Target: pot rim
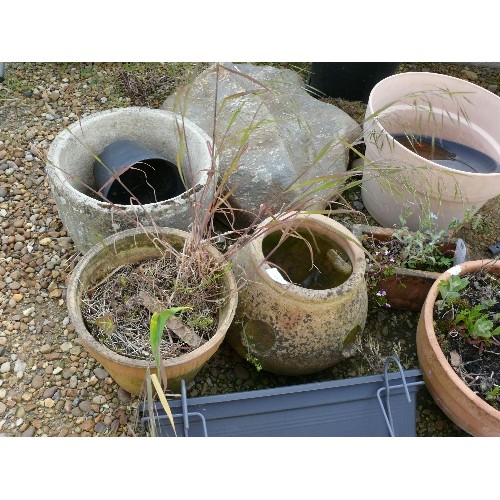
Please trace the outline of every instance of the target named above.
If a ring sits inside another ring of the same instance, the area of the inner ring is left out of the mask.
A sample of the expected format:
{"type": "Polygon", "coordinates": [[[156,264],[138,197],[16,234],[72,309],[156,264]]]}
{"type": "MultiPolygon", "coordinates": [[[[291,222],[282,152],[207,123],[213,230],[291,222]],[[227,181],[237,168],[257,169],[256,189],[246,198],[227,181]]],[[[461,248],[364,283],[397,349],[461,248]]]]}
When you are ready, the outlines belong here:
{"type": "MultiPolygon", "coordinates": [[[[45,171],[49,177],[63,189],[78,196],[86,196],[90,204],[96,206],[104,206],[115,205],[126,211],[135,212],[140,205],[132,205],[114,204],[88,196],[73,186],[69,180],[71,175],[64,172],[57,166],[59,153],[59,149],[63,147],[66,141],[74,139],[75,131],[83,131],[85,126],[110,114],[141,113],[179,120],[183,125],[202,137],[209,145],[213,141],[204,130],[189,119],[170,111],[161,109],[154,109],[142,106],[132,106],[124,108],[115,108],[96,112],[86,116],[77,122],[71,124],[60,132],[52,142],[48,151],[45,171]]],[[[200,178],[198,182],[179,195],[170,199],[146,204],[148,206],[157,206],[175,203],[192,196],[206,188],[210,181],[207,168],[202,168],[199,173],[200,178]]],[[[216,168],[218,171],[218,157],[215,155],[216,168]]],[[[207,147],[207,159],[211,158],[207,147]]]]}
{"type": "MultiPolygon", "coordinates": [[[[480,269],[489,267],[495,270],[495,274],[500,275],[500,260],[488,259],[481,259],[483,260],[467,261],[453,267],[441,274],[437,278],[429,291],[422,310],[422,314],[427,338],[434,355],[446,374],[463,394],[466,398],[496,419],[500,421],[500,411],[490,405],[473,392],[461,378],[455,372],[446,358],[440,346],[436,336],[433,322],[434,318],[433,310],[435,302],[438,296],[438,286],[440,281],[449,279],[452,275],[457,274],[463,276],[470,274],[480,269]]],[[[492,272],[488,268],[487,272],[492,272]]]]}
{"type": "Polygon", "coordinates": [[[374,111],[372,104],[372,94],[385,85],[390,85],[390,79],[409,79],[417,76],[421,78],[423,76],[434,77],[438,77],[443,80],[450,80],[472,88],[477,91],[489,95],[500,104],[500,97],[488,90],[472,82],[457,77],[433,72],[404,72],[391,75],[379,81],[373,88],[370,94],[368,105],[367,105],[372,115],[374,111]]]}
{"type": "MultiPolygon", "coordinates": [[[[409,79],[413,77],[434,77],[459,83],[464,86],[465,91],[468,87],[473,91],[483,93],[491,100],[497,103],[500,111],[500,97],[488,90],[478,85],[463,79],[447,75],[431,72],[406,72],[395,74],[385,78],[377,83],[373,88],[368,99],[366,117],[372,116],[377,110],[373,110],[373,103],[374,95],[382,88],[387,85],[394,85],[394,79],[400,80],[409,79]]],[[[488,178],[489,177],[495,178],[500,177],[500,172],[481,173],[461,171],[440,164],[428,159],[424,159],[426,163],[427,167],[440,170],[444,173],[448,173],[455,175],[475,178],[479,176],[488,178]]],[[[411,154],[411,158],[422,160],[421,156],[397,142],[392,134],[389,133],[386,128],[382,126],[377,118],[371,120],[365,121],[364,128],[376,127],[394,141],[393,147],[398,148],[404,148],[406,154],[407,150],[411,154]]]]}
{"type": "Polygon", "coordinates": [[[266,271],[269,267],[265,261],[262,249],[262,241],[274,231],[269,230],[259,236],[251,242],[251,248],[256,257],[256,261],[262,263],[255,271],[260,280],[273,289],[276,293],[281,294],[287,291],[300,296],[301,300],[322,301],[331,296],[333,290],[338,296],[356,286],[360,281],[364,281],[364,275],[366,267],[366,262],[364,253],[359,242],[360,246],[346,238],[343,238],[339,232],[344,234],[355,241],[358,241],[355,235],[345,226],[324,215],[317,214],[289,212],[277,219],[270,216],[259,224],[259,228],[275,224],[277,229],[293,225],[300,221],[301,227],[316,230],[320,234],[334,240],[347,253],[352,265],[353,270],[348,279],[336,287],[318,290],[305,288],[291,283],[285,285],[274,280],[266,271]]]}
{"type": "MultiPolygon", "coordinates": [[[[117,241],[135,237],[139,234],[150,233],[165,237],[176,236],[185,239],[190,237],[190,233],[177,229],[165,227],[154,227],[150,226],[143,228],[134,228],[122,231],[106,238],[100,243],[91,248],[78,263],[72,272],[67,290],[67,308],[71,322],[75,327],[78,337],[86,344],[105,358],[129,367],[156,369],[154,361],[143,360],[126,357],[113,351],[96,340],[90,333],[84,323],[79,302],[82,290],[87,283],[82,283],[80,277],[86,267],[93,263],[117,241]]],[[[228,302],[225,308],[228,313],[223,317],[219,317],[219,324],[216,332],[209,340],[199,347],[185,354],[172,358],[162,359],[164,367],[181,365],[189,362],[212,348],[224,339],[226,332],[234,317],[238,299],[236,281],[232,272],[229,268],[223,278],[228,291],[227,297],[228,302]]],[[[206,248],[217,259],[223,258],[221,253],[210,243],[206,248]]],[[[141,245],[135,248],[141,249],[141,245]]]]}

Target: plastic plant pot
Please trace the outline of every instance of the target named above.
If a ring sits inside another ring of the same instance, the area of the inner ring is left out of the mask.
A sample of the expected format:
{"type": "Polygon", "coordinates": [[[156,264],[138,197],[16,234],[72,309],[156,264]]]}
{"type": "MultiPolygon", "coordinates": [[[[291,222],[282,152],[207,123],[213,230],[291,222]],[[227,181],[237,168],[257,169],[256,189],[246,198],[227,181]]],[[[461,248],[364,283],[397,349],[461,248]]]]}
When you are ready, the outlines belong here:
{"type": "Polygon", "coordinates": [[[341,98],[352,101],[358,101],[367,102],[372,88],[381,80],[395,73],[400,63],[390,62],[313,62],[311,65],[311,72],[308,81],[308,85],[312,87],[312,91],[318,91],[327,96],[341,98]]]}
{"type": "Polygon", "coordinates": [[[182,194],[185,190],[176,165],[135,141],[127,140],[118,140],[106,147],[94,164],[94,176],[101,193],[112,203],[126,205],[131,203],[131,198],[136,197],[136,203],[143,204],[154,203],[170,199],[182,194]]]}
{"type": "Polygon", "coordinates": [[[365,155],[369,163],[365,164],[362,188],[363,203],[370,214],[382,227],[399,227],[402,216],[411,231],[417,230],[421,219],[431,215],[435,220],[436,230],[447,229],[453,219],[463,220],[466,214],[473,215],[489,200],[500,194],[500,130],[497,125],[497,118],[500,113],[500,97],[470,82],[440,74],[424,72],[407,72],[388,77],[377,84],[370,94],[364,127],[365,155]],[[420,149],[424,143],[424,138],[431,138],[438,152],[437,146],[451,142],[467,150],[475,151],[481,160],[468,172],[458,161],[455,169],[451,167],[451,160],[439,155],[423,156],[420,149]],[[398,138],[402,136],[413,145],[409,148],[402,144],[398,138]],[[488,162],[483,161],[485,155],[490,158],[488,162]]]}

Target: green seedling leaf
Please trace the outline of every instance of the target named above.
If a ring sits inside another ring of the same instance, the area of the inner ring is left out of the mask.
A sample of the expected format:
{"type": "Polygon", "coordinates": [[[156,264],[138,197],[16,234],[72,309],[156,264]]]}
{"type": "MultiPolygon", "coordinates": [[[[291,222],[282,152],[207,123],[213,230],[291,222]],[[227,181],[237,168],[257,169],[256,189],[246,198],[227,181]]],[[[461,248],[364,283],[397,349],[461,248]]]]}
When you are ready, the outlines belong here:
{"type": "Polygon", "coordinates": [[[160,358],[160,345],[165,325],[170,317],[189,308],[190,307],[172,307],[159,313],[153,313],[150,323],[150,341],[153,354],[158,370],[160,370],[161,359],[160,358]]]}
{"type": "Polygon", "coordinates": [[[462,290],[468,286],[469,282],[468,278],[462,278],[456,275],[452,275],[448,280],[442,280],[438,285],[438,289],[444,303],[451,303],[458,299],[460,296],[458,292],[462,290]]]}
{"type": "Polygon", "coordinates": [[[97,318],[93,321],[95,325],[99,327],[106,335],[108,335],[112,333],[116,330],[116,326],[113,320],[111,313],[109,313],[104,315],[97,318]]]}
{"type": "Polygon", "coordinates": [[[490,338],[493,334],[492,327],[493,329],[493,322],[484,317],[480,317],[474,324],[471,330],[471,335],[474,337],[490,338]]]}
{"type": "Polygon", "coordinates": [[[494,386],[492,390],[486,393],[486,400],[493,400],[500,396],[500,386],[494,386]]]}

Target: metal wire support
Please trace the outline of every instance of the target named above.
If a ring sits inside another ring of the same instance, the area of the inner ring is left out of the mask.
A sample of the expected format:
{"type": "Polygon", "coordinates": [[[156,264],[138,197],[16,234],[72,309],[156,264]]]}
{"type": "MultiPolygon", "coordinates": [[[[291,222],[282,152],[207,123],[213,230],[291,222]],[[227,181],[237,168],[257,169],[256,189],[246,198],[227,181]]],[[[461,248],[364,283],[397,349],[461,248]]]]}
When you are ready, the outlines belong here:
{"type": "Polygon", "coordinates": [[[204,433],[204,437],[208,436],[206,424],[206,420],[202,414],[197,412],[188,412],[187,399],[187,393],[185,381],[184,379],[181,379],[181,395],[182,415],[180,414],[172,415],[175,417],[183,417],[184,434],[185,438],[189,436],[189,429],[190,425],[189,418],[191,416],[197,416],[201,419],[204,433]]]}
{"type": "Polygon", "coordinates": [[[411,398],[408,389],[411,386],[423,385],[425,381],[420,381],[412,383],[407,383],[405,378],[404,371],[399,360],[393,355],[387,357],[384,367],[384,387],[381,387],[377,392],[377,398],[391,437],[395,437],[395,433],[390,404],[390,390],[404,388],[408,403],[411,403],[411,398]],[[391,362],[394,362],[397,366],[402,380],[402,384],[394,385],[389,385],[388,374],[388,367],[391,362]],[[381,396],[382,391],[386,391],[386,405],[385,407],[382,401],[381,396]]]}

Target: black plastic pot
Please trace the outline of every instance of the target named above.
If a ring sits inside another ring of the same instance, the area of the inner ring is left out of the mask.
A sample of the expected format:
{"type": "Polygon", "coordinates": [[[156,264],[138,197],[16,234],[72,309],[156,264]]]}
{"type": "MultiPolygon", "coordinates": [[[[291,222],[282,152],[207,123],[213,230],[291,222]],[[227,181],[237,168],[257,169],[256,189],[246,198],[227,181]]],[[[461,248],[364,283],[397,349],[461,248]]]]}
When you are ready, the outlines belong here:
{"type": "Polygon", "coordinates": [[[361,101],[367,103],[372,88],[381,80],[395,73],[400,63],[389,62],[314,62],[311,65],[311,70],[307,84],[311,87],[310,93],[317,96],[318,92],[324,96],[344,99],[351,101],[361,101]]]}
{"type": "MultiPolygon", "coordinates": [[[[185,191],[177,166],[161,156],[138,143],[130,140],[118,140],[106,147],[94,164],[94,177],[99,191],[113,204],[130,205],[133,194],[140,204],[145,204],[163,201],[176,197],[185,191]]],[[[133,204],[138,203],[134,199],[133,204]]]]}

